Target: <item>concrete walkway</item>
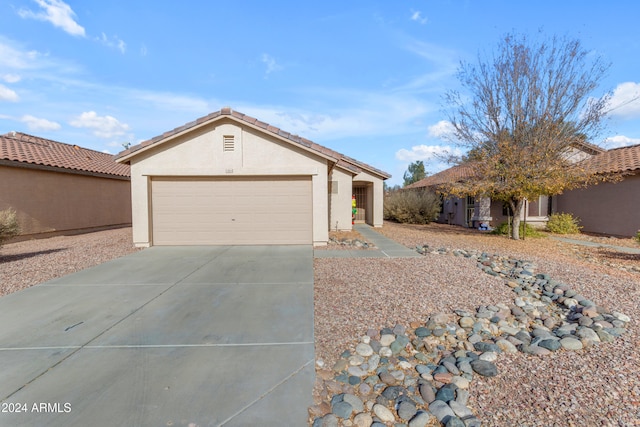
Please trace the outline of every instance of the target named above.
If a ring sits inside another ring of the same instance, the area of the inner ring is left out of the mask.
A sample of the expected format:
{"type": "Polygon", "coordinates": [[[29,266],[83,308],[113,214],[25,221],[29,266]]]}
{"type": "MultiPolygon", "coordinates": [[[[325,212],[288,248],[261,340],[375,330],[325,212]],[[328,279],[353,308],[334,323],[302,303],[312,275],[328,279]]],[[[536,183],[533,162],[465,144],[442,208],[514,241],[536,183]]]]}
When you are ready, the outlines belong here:
{"type": "Polygon", "coordinates": [[[553,239],[567,243],[572,244],[580,245],[590,247],[598,247],[609,248],[619,252],[634,254],[640,254],[640,248],[634,248],[630,247],[618,246],[587,241],[576,239],[567,238],[555,236],[549,236],[553,239]]]}
{"type": "Polygon", "coordinates": [[[8,410],[0,412],[0,426],[301,426],[307,423],[307,408],[311,405],[314,376],[313,293],[312,246],[216,247],[155,247],[0,298],[0,405],[8,410]]]}
{"type": "Polygon", "coordinates": [[[354,230],[361,234],[365,240],[374,244],[377,249],[324,250],[318,250],[314,251],[314,258],[393,258],[416,257],[423,257],[419,253],[390,239],[376,231],[374,228],[366,224],[354,224],[354,230]]]}

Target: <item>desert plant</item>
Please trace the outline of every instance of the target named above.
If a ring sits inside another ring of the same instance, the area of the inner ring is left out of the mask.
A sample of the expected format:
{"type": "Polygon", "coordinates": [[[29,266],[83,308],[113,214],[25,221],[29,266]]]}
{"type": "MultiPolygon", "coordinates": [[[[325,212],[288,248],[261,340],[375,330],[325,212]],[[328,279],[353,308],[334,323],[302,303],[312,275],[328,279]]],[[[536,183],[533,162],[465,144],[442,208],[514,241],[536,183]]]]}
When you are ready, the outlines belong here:
{"type": "Polygon", "coordinates": [[[19,234],[20,230],[15,211],[11,209],[7,209],[0,212],[0,246],[2,246],[3,242],[19,234]]]}
{"type": "Polygon", "coordinates": [[[546,226],[546,227],[549,232],[556,234],[576,234],[580,233],[580,229],[582,228],[579,224],[579,219],[571,214],[569,213],[555,213],[550,215],[546,226]]]}
{"type": "MultiPolygon", "coordinates": [[[[520,222],[519,227],[519,235],[521,236],[537,238],[538,237],[544,237],[544,234],[534,227],[529,224],[526,224],[526,229],[523,222],[520,222]]],[[[503,235],[508,236],[514,234],[510,231],[512,226],[505,222],[502,223],[491,232],[492,234],[503,235]]]]}
{"type": "Polygon", "coordinates": [[[440,199],[433,191],[418,189],[413,190],[405,190],[393,191],[386,196],[384,202],[384,218],[402,223],[419,224],[426,224],[434,220],[440,211],[440,199]]]}
{"type": "Polygon", "coordinates": [[[636,241],[639,243],[640,243],[640,231],[639,229],[635,236],[636,241]]]}

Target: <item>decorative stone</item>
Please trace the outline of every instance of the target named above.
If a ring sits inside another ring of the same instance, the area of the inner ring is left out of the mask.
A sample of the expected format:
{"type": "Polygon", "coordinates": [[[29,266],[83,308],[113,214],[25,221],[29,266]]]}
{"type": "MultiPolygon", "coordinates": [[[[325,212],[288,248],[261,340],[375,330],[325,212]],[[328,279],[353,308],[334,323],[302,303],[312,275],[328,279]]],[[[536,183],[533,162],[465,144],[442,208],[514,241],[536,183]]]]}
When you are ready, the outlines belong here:
{"type": "Polygon", "coordinates": [[[432,419],[432,415],[425,411],[420,410],[416,414],[409,422],[408,426],[411,427],[426,427],[428,423],[430,423],[432,419]]]}
{"type": "Polygon", "coordinates": [[[472,367],[475,372],[483,376],[492,377],[497,375],[497,369],[496,365],[488,361],[481,360],[477,360],[470,363],[472,367]]]}
{"type": "Polygon", "coordinates": [[[455,417],[454,413],[447,403],[441,400],[436,400],[429,404],[429,411],[437,418],[439,422],[443,423],[448,417],[455,417]]]}
{"type": "Polygon", "coordinates": [[[412,419],[417,412],[416,406],[411,402],[406,400],[401,402],[398,406],[397,412],[399,417],[403,420],[408,421],[412,419]]]}
{"type": "Polygon", "coordinates": [[[361,343],[356,346],[356,353],[359,355],[363,357],[368,357],[372,355],[374,353],[372,348],[369,344],[361,343]]]}
{"type": "Polygon", "coordinates": [[[353,411],[353,407],[347,402],[343,401],[341,401],[332,406],[332,413],[338,417],[341,418],[346,419],[350,418],[353,411]]]}
{"type": "Polygon", "coordinates": [[[385,347],[389,347],[393,341],[394,342],[396,339],[396,337],[394,335],[390,334],[384,334],[386,335],[382,335],[379,341],[382,346],[385,347]]]}
{"type": "Polygon", "coordinates": [[[567,337],[560,340],[560,343],[564,349],[569,350],[581,350],[583,347],[582,342],[574,338],[567,337]]]}
{"type": "Polygon", "coordinates": [[[371,426],[373,422],[373,418],[370,414],[366,413],[362,412],[364,413],[360,413],[355,416],[353,422],[355,427],[369,427],[371,426]]]}
{"type": "Polygon", "coordinates": [[[430,403],[434,401],[436,397],[435,396],[435,391],[433,387],[429,384],[425,383],[421,385],[420,384],[419,391],[422,398],[426,403],[430,403]]]}
{"type": "Polygon", "coordinates": [[[387,423],[388,422],[392,422],[395,420],[395,416],[393,414],[387,407],[380,404],[375,404],[373,407],[373,411],[378,418],[383,422],[387,423]]]}

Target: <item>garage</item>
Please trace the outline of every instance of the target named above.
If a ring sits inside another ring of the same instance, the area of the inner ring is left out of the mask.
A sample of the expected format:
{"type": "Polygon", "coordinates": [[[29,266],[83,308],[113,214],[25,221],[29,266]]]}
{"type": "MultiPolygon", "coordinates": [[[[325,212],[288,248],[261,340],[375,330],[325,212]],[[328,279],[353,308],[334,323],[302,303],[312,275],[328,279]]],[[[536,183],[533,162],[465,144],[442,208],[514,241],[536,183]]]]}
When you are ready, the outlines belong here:
{"type": "Polygon", "coordinates": [[[312,232],[312,176],[258,176],[229,178],[225,177],[171,177],[151,177],[151,232],[154,245],[240,245],[263,244],[311,244],[313,239],[312,232]]]}

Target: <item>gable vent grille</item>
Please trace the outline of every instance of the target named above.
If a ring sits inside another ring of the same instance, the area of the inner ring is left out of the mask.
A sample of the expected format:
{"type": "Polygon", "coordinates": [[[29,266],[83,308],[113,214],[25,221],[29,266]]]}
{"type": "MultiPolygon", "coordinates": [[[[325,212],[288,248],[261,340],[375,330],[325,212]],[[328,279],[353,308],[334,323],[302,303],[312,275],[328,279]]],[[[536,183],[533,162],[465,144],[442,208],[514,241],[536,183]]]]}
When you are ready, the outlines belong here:
{"type": "Polygon", "coordinates": [[[233,152],[235,149],[235,145],[234,136],[232,135],[226,135],[224,136],[223,137],[223,151],[228,152],[233,152]]]}

